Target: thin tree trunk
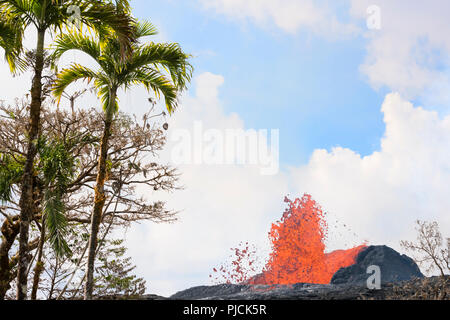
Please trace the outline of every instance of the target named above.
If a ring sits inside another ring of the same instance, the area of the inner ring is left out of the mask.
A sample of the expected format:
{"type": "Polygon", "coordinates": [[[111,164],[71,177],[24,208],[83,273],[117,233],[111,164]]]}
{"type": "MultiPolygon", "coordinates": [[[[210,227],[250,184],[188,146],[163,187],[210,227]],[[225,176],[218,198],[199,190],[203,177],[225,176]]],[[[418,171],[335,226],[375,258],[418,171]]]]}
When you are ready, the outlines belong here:
{"type": "MultiPolygon", "coordinates": [[[[66,284],[56,299],[56,300],[60,300],[62,298],[68,287],[71,283],[76,273],[80,267],[80,266],[88,248],[89,243],[86,243],[86,245],[83,251],[81,256],[78,261],[77,264],[70,277],[66,284]]],[[[83,279],[84,281],[84,278],[83,279]]]]}
{"type": "Polygon", "coordinates": [[[37,258],[34,271],[33,283],[31,296],[31,300],[36,300],[37,298],[37,292],[39,287],[40,277],[41,275],[44,270],[43,255],[45,241],[46,231],[46,222],[45,215],[42,220],[41,232],[40,237],[38,251],[37,258]]]}
{"type": "Polygon", "coordinates": [[[114,112],[112,107],[116,99],[116,89],[111,89],[110,102],[111,104],[109,110],[106,111],[105,125],[101,143],[95,192],[93,213],[91,219],[91,231],[89,241],[89,247],[87,267],[86,273],[85,300],[92,300],[93,289],[94,285],[94,271],[95,259],[98,237],[99,228],[102,218],[103,207],[104,207],[106,200],[106,196],[104,191],[104,187],[107,176],[107,168],[108,144],[111,133],[111,129],[113,120],[114,112]]]}
{"type": "Polygon", "coordinates": [[[51,278],[51,283],[47,300],[53,300],[53,298],[52,297],[55,289],[56,283],[57,273],[59,266],[59,259],[57,256],[56,259],[53,269],[53,272],[51,278]]]}
{"type": "Polygon", "coordinates": [[[26,162],[25,164],[20,201],[19,203],[21,210],[20,217],[19,256],[17,279],[17,300],[25,300],[27,297],[27,273],[29,261],[29,252],[28,248],[29,228],[32,218],[34,210],[33,191],[34,193],[33,182],[34,175],[33,164],[37,151],[36,140],[38,136],[40,122],[40,118],[42,99],[42,74],[44,63],[44,50],[45,30],[38,30],[38,35],[35,66],[33,81],[31,92],[30,119],[28,134],[28,142],[26,162]]]}
{"type": "MultiPolygon", "coordinates": [[[[97,245],[95,257],[96,257],[99,252],[101,248],[101,243],[103,243],[108,233],[113,221],[111,221],[106,230],[99,245],[97,245]]],[[[75,290],[73,290],[72,299],[75,298],[77,293],[80,289],[80,288],[85,281],[86,275],[86,273],[85,273],[82,278],[75,290]]],[[[112,203],[112,198],[111,200],[108,204],[104,210],[108,210],[109,205],[112,203]]],[[[116,205],[114,211],[115,213],[117,209],[118,200],[116,201],[116,205]]],[[[86,245],[85,251],[87,250],[87,246],[86,245]]],[[[102,216],[102,220],[103,222],[103,218],[102,216]]],[[[84,257],[84,253],[83,251],[83,255],[84,257]]],[[[56,300],[59,300],[59,296],[58,299],[56,300]]],[[[120,190],[119,193],[120,195],[120,190]]]]}
{"type": "Polygon", "coordinates": [[[1,229],[2,233],[2,241],[0,245],[0,300],[4,300],[5,296],[10,287],[10,283],[12,279],[11,271],[11,267],[9,253],[20,230],[20,226],[18,222],[15,222],[6,220],[3,224],[1,229]]]}
{"type": "MultiPolygon", "coordinates": [[[[77,272],[80,265],[88,248],[89,243],[87,243],[77,264],[68,281],[63,289],[60,293],[56,300],[60,300],[63,296],[68,287],[72,281],[75,274],[77,272]]],[[[101,248],[101,244],[103,243],[105,239],[108,234],[113,222],[114,216],[114,214],[113,215],[112,219],[105,232],[102,238],[100,245],[97,246],[96,251],[96,256],[95,254],[96,257],[101,248]]],[[[86,273],[82,279],[79,285],[75,290],[74,296],[75,296],[83,282],[84,282],[85,277],[86,273]]],[[[117,211],[118,201],[119,199],[117,198],[115,205],[114,213],[116,212],[117,211]]],[[[110,204],[109,202],[104,210],[109,210],[107,209],[112,202],[112,198],[110,202],[110,204]]],[[[120,197],[121,188],[120,186],[117,196],[120,197]]],[[[122,177],[119,178],[122,179],[122,177]]]]}

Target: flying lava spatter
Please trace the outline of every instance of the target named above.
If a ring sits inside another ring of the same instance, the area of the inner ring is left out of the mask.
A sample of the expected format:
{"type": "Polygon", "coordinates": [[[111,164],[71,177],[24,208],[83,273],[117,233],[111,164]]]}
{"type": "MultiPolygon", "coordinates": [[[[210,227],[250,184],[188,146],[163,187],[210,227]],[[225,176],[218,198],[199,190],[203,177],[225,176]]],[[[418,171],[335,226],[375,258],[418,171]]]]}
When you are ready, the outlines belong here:
{"type": "Polygon", "coordinates": [[[254,266],[257,259],[256,252],[249,250],[248,242],[243,249],[234,248],[235,256],[231,266],[227,267],[223,265],[218,269],[213,270],[216,275],[215,279],[218,280],[217,273],[223,278],[221,282],[272,285],[280,284],[280,285],[300,283],[329,284],[335,272],[341,268],[354,264],[357,256],[366,245],[360,245],[347,250],[337,250],[329,253],[325,252],[325,241],[328,235],[328,226],[325,220],[325,214],[317,203],[310,195],[306,194],[301,198],[294,201],[284,198],[288,206],[280,220],[273,224],[269,233],[269,238],[272,249],[267,262],[261,273],[251,277],[249,273],[254,270],[254,266]]]}

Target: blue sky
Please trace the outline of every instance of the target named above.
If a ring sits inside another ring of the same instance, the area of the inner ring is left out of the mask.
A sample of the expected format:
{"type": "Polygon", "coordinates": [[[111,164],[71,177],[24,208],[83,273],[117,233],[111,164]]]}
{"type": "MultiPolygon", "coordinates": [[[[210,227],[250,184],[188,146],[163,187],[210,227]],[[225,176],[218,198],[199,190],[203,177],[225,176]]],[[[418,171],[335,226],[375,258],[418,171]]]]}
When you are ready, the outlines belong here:
{"type": "Polygon", "coordinates": [[[359,70],[365,56],[365,39],[361,37],[339,40],[330,40],[317,37],[306,31],[295,34],[287,34],[274,28],[265,30],[251,23],[240,24],[206,10],[195,1],[154,1],[134,0],[134,11],[138,17],[150,20],[157,25],[167,40],[179,42],[186,51],[195,55],[193,62],[197,75],[207,71],[223,75],[226,80],[220,94],[226,112],[237,112],[245,122],[247,128],[280,128],[280,158],[282,165],[295,165],[306,163],[314,149],[338,146],[350,148],[365,156],[378,149],[384,130],[383,116],[379,110],[386,90],[374,90],[359,70]]]}

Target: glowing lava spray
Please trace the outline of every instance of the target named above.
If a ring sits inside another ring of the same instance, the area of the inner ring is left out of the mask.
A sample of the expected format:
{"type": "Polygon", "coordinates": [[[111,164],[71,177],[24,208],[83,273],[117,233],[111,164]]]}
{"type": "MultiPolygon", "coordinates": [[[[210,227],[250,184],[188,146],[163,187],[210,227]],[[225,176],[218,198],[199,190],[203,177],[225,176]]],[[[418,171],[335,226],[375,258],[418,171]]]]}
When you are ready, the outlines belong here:
{"type": "Polygon", "coordinates": [[[235,283],[260,284],[270,285],[279,284],[312,283],[317,284],[329,284],[335,272],[341,268],[354,264],[357,256],[366,246],[365,244],[346,250],[339,250],[329,253],[325,252],[325,241],[328,235],[328,226],[325,220],[325,214],[317,203],[310,195],[306,194],[301,198],[294,201],[284,198],[288,206],[280,220],[273,224],[269,233],[269,237],[272,249],[267,262],[261,273],[250,278],[249,271],[255,271],[250,267],[255,265],[256,256],[255,251],[249,250],[247,242],[244,249],[234,249],[235,256],[230,268],[223,265],[218,269],[212,269],[216,274],[220,272],[221,278],[225,280],[220,282],[235,283]]]}

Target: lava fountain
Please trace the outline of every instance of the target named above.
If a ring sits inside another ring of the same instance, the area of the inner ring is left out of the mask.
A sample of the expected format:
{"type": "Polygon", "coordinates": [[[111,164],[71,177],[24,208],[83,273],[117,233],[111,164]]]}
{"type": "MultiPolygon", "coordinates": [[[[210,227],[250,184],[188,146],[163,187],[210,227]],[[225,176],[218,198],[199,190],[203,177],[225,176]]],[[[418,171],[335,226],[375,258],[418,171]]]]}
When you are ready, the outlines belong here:
{"type": "Polygon", "coordinates": [[[238,248],[232,249],[235,254],[234,260],[229,267],[223,265],[218,269],[212,270],[228,283],[239,283],[273,285],[280,284],[282,285],[300,283],[329,284],[335,272],[342,268],[354,264],[357,256],[361,250],[365,248],[365,244],[346,250],[339,250],[328,253],[325,252],[325,241],[328,236],[328,226],[325,219],[325,214],[320,206],[310,195],[306,194],[301,198],[293,201],[285,197],[285,201],[288,205],[281,219],[272,225],[269,235],[272,249],[267,262],[261,273],[252,277],[248,277],[257,259],[256,250],[250,250],[247,242],[243,249],[238,248]]]}

